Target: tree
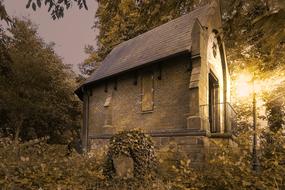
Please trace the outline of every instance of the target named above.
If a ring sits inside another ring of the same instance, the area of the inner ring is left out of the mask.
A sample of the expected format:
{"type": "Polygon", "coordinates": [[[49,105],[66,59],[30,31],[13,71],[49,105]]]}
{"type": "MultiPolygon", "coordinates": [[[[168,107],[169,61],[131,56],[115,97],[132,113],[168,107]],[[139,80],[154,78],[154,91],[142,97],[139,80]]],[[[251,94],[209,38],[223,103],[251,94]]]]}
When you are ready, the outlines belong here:
{"type": "MultiPolygon", "coordinates": [[[[26,8],[30,8],[31,7],[35,12],[37,8],[41,8],[43,6],[41,5],[48,6],[48,12],[50,12],[52,19],[59,19],[63,17],[64,16],[64,12],[70,8],[73,4],[75,4],[81,9],[84,7],[85,10],[88,10],[86,0],[27,0],[26,8]]],[[[4,0],[0,0],[0,20],[4,20],[8,22],[11,22],[11,20],[8,15],[5,8],[4,4],[4,0]]]]}
{"type": "Polygon", "coordinates": [[[5,20],[7,22],[11,22],[11,20],[8,15],[5,8],[3,1],[4,0],[0,0],[0,20],[5,20]]]}
{"type": "Polygon", "coordinates": [[[270,131],[271,132],[276,133],[281,131],[284,130],[285,122],[285,102],[284,95],[285,89],[285,84],[284,82],[280,84],[280,86],[271,93],[268,93],[264,95],[264,97],[266,104],[266,113],[268,124],[270,131]]]}
{"type": "Polygon", "coordinates": [[[9,40],[4,47],[9,57],[6,62],[1,62],[1,68],[6,68],[1,70],[5,75],[0,75],[0,112],[4,114],[5,118],[0,118],[2,123],[1,126],[3,132],[7,135],[11,132],[16,142],[20,136],[23,140],[49,135],[52,137],[62,134],[66,130],[78,130],[80,126],[79,120],[80,118],[80,104],[72,92],[75,87],[75,82],[67,72],[68,68],[63,64],[61,59],[54,53],[52,44],[45,44],[41,38],[37,36],[37,32],[35,26],[29,21],[22,21],[17,19],[13,21],[14,25],[10,27],[9,31],[13,36],[10,38],[4,35],[9,40]]]}
{"type": "Polygon", "coordinates": [[[50,12],[52,17],[54,20],[57,19],[62,18],[64,15],[65,10],[69,9],[73,4],[76,4],[81,10],[84,6],[84,9],[88,10],[86,0],[28,0],[26,7],[26,8],[30,8],[31,7],[35,12],[37,8],[41,8],[42,5],[48,6],[48,12],[50,12]]]}
{"type": "Polygon", "coordinates": [[[230,64],[234,67],[242,67],[240,63],[245,63],[244,67],[254,66],[257,71],[261,71],[263,75],[267,71],[271,71],[283,65],[284,60],[284,51],[285,33],[283,29],[285,26],[285,1],[266,0],[268,1],[257,0],[249,1],[232,0],[230,1],[224,1],[224,14],[223,14],[225,37],[225,41],[228,52],[228,59],[230,64]]]}

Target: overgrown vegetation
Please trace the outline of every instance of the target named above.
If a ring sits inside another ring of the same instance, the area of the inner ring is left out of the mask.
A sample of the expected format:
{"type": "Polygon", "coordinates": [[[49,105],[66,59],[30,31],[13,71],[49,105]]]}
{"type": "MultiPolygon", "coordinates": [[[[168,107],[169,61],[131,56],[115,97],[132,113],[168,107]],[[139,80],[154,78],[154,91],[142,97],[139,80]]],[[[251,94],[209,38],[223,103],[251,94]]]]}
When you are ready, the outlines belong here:
{"type": "Polygon", "coordinates": [[[97,161],[93,157],[83,156],[85,157],[73,153],[71,156],[67,156],[67,149],[65,145],[49,145],[46,138],[33,140],[20,144],[16,146],[11,140],[2,138],[0,142],[0,157],[1,161],[0,168],[0,189],[40,189],[38,188],[46,189],[85,189],[89,187],[99,180],[103,179],[97,161]]]}
{"type": "MultiPolygon", "coordinates": [[[[119,179],[105,177],[103,170],[103,160],[91,153],[83,155],[79,155],[74,152],[67,157],[67,148],[63,145],[48,145],[45,138],[35,140],[20,144],[16,146],[11,140],[2,138],[0,142],[0,157],[1,161],[0,168],[0,187],[6,189],[36,189],[40,188],[47,189],[96,189],[100,190],[109,189],[182,189],[249,189],[284,189],[285,185],[284,168],[285,152],[285,138],[283,133],[279,132],[270,135],[271,141],[266,137],[262,137],[259,157],[260,161],[260,168],[258,172],[252,171],[251,154],[250,149],[246,148],[238,150],[225,144],[217,143],[217,149],[213,149],[210,153],[209,162],[202,168],[193,168],[190,160],[183,156],[184,153],[176,150],[170,147],[160,150],[165,152],[155,152],[158,160],[156,173],[148,173],[153,176],[147,180],[143,178],[119,179]]],[[[130,140],[127,144],[134,147],[138,145],[137,140],[145,139],[136,132],[125,131],[113,138],[123,137],[124,141],[130,140]]],[[[140,157],[144,158],[143,152],[149,152],[145,149],[140,149],[140,157]]],[[[121,141],[116,141],[117,147],[121,147],[121,141]]],[[[104,159],[110,159],[106,153],[104,159]]]]}
{"type": "Polygon", "coordinates": [[[157,161],[156,160],[154,149],[154,145],[151,140],[150,137],[141,132],[136,130],[130,131],[123,131],[113,136],[110,140],[110,144],[105,165],[104,166],[104,174],[112,179],[115,174],[115,169],[113,163],[113,158],[123,155],[127,156],[133,159],[134,163],[134,177],[139,178],[145,180],[151,176],[155,170],[157,161]]]}

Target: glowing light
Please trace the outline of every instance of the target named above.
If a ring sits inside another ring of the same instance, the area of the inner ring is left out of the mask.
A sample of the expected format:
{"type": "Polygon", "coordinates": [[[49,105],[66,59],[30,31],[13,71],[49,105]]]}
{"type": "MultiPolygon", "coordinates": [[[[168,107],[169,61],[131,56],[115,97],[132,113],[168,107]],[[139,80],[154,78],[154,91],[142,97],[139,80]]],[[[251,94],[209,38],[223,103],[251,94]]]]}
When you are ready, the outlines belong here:
{"type": "Polygon", "coordinates": [[[253,75],[252,75],[249,73],[240,73],[237,78],[233,83],[235,87],[236,96],[240,98],[247,98],[252,95],[253,91],[257,94],[259,94],[263,92],[268,92],[272,91],[278,87],[279,85],[285,81],[285,77],[283,76],[276,76],[268,78],[261,80],[253,79],[253,75]]]}
{"type": "Polygon", "coordinates": [[[250,96],[250,93],[251,95],[253,89],[252,80],[252,76],[248,73],[244,73],[239,75],[235,82],[236,84],[236,95],[239,97],[246,97],[250,96]]]}

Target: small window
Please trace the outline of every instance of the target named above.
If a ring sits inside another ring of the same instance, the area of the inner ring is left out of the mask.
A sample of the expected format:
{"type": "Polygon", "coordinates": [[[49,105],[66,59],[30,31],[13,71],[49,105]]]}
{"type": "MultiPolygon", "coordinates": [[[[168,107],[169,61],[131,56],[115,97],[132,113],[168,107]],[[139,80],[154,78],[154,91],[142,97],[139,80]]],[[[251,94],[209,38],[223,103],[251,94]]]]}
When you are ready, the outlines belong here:
{"type": "Polygon", "coordinates": [[[105,107],[109,107],[111,102],[112,96],[108,96],[105,101],[104,106],[105,107]]]}
{"type": "Polygon", "coordinates": [[[107,97],[104,104],[104,113],[105,117],[104,122],[104,127],[111,127],[112,125],[112,93],[110,93],[107,97]]]}
{"type": "Polygon", "coordinates": [[[142,75],[142,81],[141,85],[142,91],[142,103],[141,101],[142,112],[144,112],[153,111],[154,105],[154,98],[153,77],[153,73],[151,72],[147,72],[142,75]]]}

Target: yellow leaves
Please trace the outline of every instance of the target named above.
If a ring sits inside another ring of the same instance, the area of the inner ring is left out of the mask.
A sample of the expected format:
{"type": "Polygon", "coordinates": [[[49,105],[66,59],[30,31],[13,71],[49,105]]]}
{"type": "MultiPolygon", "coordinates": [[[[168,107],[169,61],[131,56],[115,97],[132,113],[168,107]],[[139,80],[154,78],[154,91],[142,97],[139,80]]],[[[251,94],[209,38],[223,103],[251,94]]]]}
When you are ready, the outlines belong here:
{"type": "Polygon", "coordinates": [[[46,171],[46,164],[42,163],[40,165],[41,169],[43,172],[46,171]]]}
{"type": "Polygon", "coordinates": [[[251,182],[249,182],[245,180],[243,180],[242,183],[243,186],[248,187],[246,186],[251,186],[251,182]]]}
{"type": "Polygon", "coordinates": [[[188,10],[188,4],[183,7],[184,4],[179,1],[161,1],[139,0],[140,2],[135,1],[137,0],[110,1],[105,0],[99,2],[99,7],[96,13],[96,18],[98,19],[95,25],[100,31],[97,42],[99,47],[103,47],[98,49],[98,55],[100,55],[102,60],[113,47],[119,43],[123,41],[127,40],[151,29],[175,17],[179,16],[180,12],[184,12],[180,9],[188,10]]]}
{"type": "Polygon", "coordinates": [[[20,160],[24,162],[28,162],[30,160],[29,157],[20,156],[20,160]]]}
{"type": "Polygon", "coordinates": [[[122,0],[119,6],[119,10],[124,14],[122,15],[128,15],[135,6],[135,4],[134,0],[124,0],[123,2],[122,0]]]}

